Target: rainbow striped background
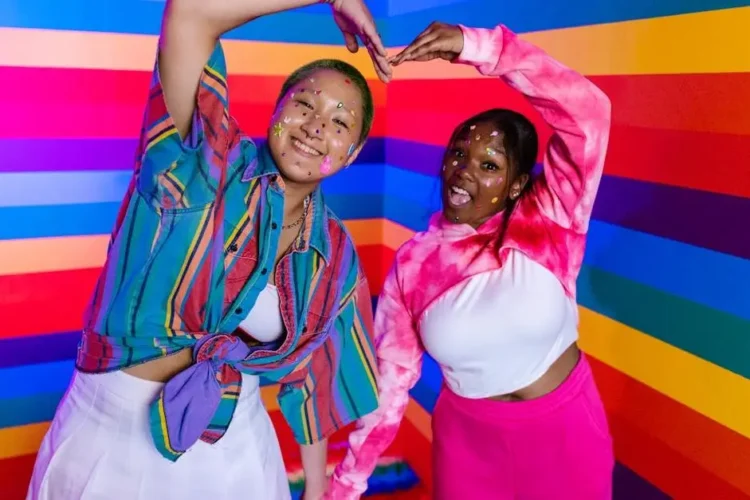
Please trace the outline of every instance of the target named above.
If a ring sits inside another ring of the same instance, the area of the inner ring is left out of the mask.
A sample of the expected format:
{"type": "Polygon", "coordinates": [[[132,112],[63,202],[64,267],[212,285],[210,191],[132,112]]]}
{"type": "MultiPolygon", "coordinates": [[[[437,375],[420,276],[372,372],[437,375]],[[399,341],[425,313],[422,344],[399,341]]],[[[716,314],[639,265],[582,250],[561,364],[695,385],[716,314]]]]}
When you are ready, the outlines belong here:
{"type": "MultiPolygon", "coordinates": [[[[369,1],[389,48],[404,46],[433,19],[488,28],[502,22],[594,80],[613,100],[614,124],[605,175],[594,213],[584,268],[580,278],[581,344],[591,357],[617,444],[616,499],[692,498],[729,500],[750,498],[750,134],[750,8],[747,1],[718,0],[602,1],[589,0],[504,2],[493,0],[369,1]]],[[[69,380],[83,311],[105,255],[107,236],[129,176],[152,64],[163,1],[157,0],[4,0],[0,5],[0,395],[0,498],[23,498],[35,452],[69,380]]],[[[517,94],[468,68],[436,63],[398,67],[392,85],[378,83],[365,55],[349,56],[323,5],[258,20],[230,34],[226,45],[233,112],[250,136],[263,137],[274,99],[285,75],[303,63],[318,57],[340,57],[357,65],[372,82],[378,111],[373,135],[356,166],[325,182],[328,201],[346,221],[357,243],[376,295],[398,245],[423,226],[439,202],[436,178],[442,147],[455,123],[488,106],[507,106],[536,116],[517,94]]],[[[393,452],[403,457],[429,488],[430,413],[440,386],[439,369],[428,359],[393,452]]],[[[290,457],[295,448],[280,424],[281,440],[290,457]]],[[[276,387],[266,386],[264,396],[273,411],[276,387]]]]}

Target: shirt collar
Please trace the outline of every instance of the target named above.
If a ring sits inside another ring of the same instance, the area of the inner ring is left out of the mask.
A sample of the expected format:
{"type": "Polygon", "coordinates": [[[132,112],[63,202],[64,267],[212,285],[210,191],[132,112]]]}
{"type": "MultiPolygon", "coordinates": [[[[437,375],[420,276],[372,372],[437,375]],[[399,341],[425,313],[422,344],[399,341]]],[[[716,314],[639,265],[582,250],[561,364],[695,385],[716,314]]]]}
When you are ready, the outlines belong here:
{"type": "Polygon", "coordinates": [[[453,239],[460,239],[476,235],[483,235],[494,234],[498,232],[502,224],[504,211],[499,212],[475,229],[468,224],[460,223],[455,223],[446,219],[442,211],[434,213],[430,220],[428,232],[438,233],[441,236],[453,239]]]}
{"type": "MultiPolygon", "coordinates": [[[[329,264],[331,253],[331,242],[329,230],[329,216],[321,188],[319,185],[311,194],[306,218],[293,245],[293,251],[305,252],[311,247],[329,264]]],[[[283,190],[283,181],[279,176],[279,171],[266,144],[264,144],[258,148],[257,157],[250,162],[244,171],[241,181],[246,182],[264,176],[271,176],[271,184],[275,183],[283,190]]]]}

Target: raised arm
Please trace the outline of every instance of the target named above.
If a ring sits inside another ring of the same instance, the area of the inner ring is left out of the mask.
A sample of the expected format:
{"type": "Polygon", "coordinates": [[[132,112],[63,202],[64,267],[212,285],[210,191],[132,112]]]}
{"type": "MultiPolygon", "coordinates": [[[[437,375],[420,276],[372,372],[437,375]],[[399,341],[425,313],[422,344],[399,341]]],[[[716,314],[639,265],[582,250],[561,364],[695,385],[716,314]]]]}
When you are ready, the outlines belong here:
{"type": "Polygon", "coordinates": [[[379,374],[378,389],[379,404],[377,410],[361,418],[349,438],[349,449],[344,459],[335,469],[325,498],[329,500],[356,500],[366,490],[368,478],[375,468],[378,459],[394,439],[404,415],[409,399],[409,391],[416,383],[420,376],[423,351],[413,324],[411,316],[404,305],[395,265],[386,280],[378,302],[375,318],[376,354],[379,374]]]}
{"type": "Polygon", "coordinates": [[[586,232],[603,170],[609,135],[611,115],[610,101],[602,91],[582,75],[566,67],[532,44],[522,40],[506,27],[501,25],[491,30],[460,26],[464,37],[463,49],[456,62],[474,65],[482,74],[496,76],[524,95],[553,130],[543,160],[543,175],[536,180],[532,190],[533,198],[543,213],[558,224],[580,233],[586,232]]]}

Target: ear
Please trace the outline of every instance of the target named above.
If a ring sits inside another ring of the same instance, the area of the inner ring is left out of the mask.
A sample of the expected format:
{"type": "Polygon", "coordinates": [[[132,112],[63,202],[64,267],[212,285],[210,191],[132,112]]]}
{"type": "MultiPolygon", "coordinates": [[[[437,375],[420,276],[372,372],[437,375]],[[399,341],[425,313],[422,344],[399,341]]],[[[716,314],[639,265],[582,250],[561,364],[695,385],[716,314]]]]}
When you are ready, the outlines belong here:
{"type": "Polygon", "coordinates": [[[345,167],[349,167],[356,159],[361,152],[364,146],[366,141],[364,141],[354,148],[352,152],[347,159],[345,163],[345,167]]]}
{"type": "Polygon", "coordinates": [[[528,174],[522,174],[511,184],[510,189],[509,195],[512,200],[516,200],[520,196],[528,182],[530,178],[528,174]]]}

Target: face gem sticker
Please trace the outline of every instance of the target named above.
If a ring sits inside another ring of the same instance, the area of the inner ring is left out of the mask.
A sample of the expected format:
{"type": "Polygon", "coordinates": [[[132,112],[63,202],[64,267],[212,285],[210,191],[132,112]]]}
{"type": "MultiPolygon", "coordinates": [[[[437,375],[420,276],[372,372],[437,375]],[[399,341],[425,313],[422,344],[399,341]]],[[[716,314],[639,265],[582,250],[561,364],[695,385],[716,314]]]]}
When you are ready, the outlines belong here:
{"type": "Polygon", "coordinates": [[[283,118],[283,123],[286,124],[287,124],[291,122],[291,118],[287,116],[283,118]]]}
{"type": "Polygon", "coordinates": [[[320,167],[320,172],[325,175],[326,174],[330,173],[330,172],[332,168],[332,163],[330,157],[326,155],[323,160],[320,167]]]}
{"type": "Polygon", "coordinates": [[[492,137],[496,137],[500,134],[499,133],[498,131],[494,131],[489,135],[492,137]]]}
{"type": "Polygon", "coordinates": [[[343,108],[344,104],[341,102],[340,101],[337,105],[338,110],[339,109],[343,108]]]}
{"type": "Polygon", "coordinates": [[[452,164],[453,166],[457,166],[458,165],[458,161],[456,160],[454,160],[452,164]]]}
{"type": "Polygon", "coordinates": [[[497,153],[491,148],[487,147],[486,149],[486,153],[491,156],[493,156],[497,153]]]}
{"type": "Polygon", "coordinates": [[[476,125],[471,125],[470,128],[470,130],[474,130],[476,127],[476,125]]]}
{"type": "Polygon", "coordinates": [[[355,147],[354,143],[352,143],[349,148],[347,154],[349,156],[351,156],[353,152],[355,147]]]}
{"type": "Polygon", "coordinates": [[[491,201],[494,204],[498,202],[499,198],[497,197],[493,197],[491,201]]]}
{"type": "Polygon", "coordinates": [[[276,123],[273,128],[273,133],[275,137],[281,137],[283,131],[283,127],[281,123],[276,123]]]}

